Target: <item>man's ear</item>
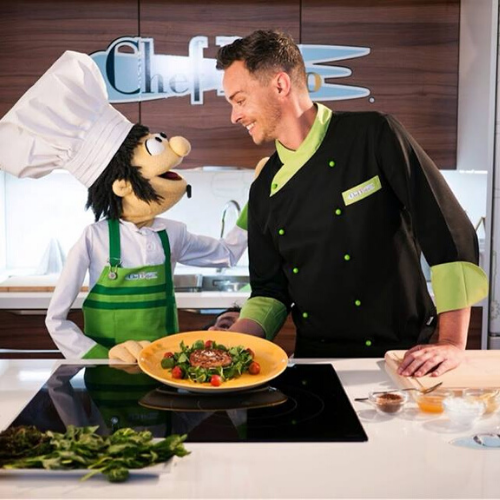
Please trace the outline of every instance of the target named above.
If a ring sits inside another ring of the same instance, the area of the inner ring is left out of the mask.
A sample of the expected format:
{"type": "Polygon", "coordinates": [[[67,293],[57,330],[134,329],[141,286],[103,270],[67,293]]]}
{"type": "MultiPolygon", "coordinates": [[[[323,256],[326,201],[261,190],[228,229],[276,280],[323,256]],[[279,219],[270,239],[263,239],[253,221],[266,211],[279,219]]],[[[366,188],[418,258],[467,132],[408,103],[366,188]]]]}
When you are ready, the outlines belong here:
{"type": "Polygon", "coordinates": [[[126,196],[131,193],[132,193],[132,187],[130,182],[126,180],[122,179],[118,179],[113,182],[113,183],[112,187],[114,194],[122,198],[126,196]]]}
{"type": "Polygon", "coordinates": [[[288,95],[291,89],[291,80],[289,75],[285,72],[280,72],[276,77],[275,83],[278,94],[281,94],[285,96],[288,95]]]}

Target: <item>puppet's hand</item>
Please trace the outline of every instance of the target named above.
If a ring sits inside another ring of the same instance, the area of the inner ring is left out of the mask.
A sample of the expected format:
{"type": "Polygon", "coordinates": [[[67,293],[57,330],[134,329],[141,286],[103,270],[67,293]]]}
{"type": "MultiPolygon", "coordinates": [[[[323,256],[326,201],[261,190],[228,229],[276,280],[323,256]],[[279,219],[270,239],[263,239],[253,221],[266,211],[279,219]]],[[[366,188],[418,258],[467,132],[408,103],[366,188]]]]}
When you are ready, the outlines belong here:
{"type": "Polygon", "coordinates": [[[109,359],[113,359],[130,363],[136,363],[138,359],[139,355],[143,348],[151,343],[148,341],[139,341],[129,340],[125,342],[115,346],[109,350],[109,359]]]}

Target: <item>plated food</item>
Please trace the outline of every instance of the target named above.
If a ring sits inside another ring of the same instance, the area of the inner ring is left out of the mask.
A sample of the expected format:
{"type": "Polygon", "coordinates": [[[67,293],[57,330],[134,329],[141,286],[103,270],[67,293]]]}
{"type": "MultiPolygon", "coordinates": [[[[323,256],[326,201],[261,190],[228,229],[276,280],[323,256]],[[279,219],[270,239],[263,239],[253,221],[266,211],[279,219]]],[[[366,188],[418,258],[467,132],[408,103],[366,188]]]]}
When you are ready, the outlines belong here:
{"type": "Polygon", "coordinates": [[[225,392],[245,390],[262,385],[280,375],[287,367],[288,357],[284,350],[270,341],[250,335],[233,332],[193,331],[168,336],[151,343],[139,355],[139,367],[148,375],[169,386],[194,392],[208,392],[212,391],[225,392]],[[212,383],[212,374],[221,377],[220,381],[216,380],[212,383]],[[181,376],[175,365],[179,365],[183,372],[181,376]],[[182,342],[185,350],[180,347],[182,342]],[[172,361],[165,360],[174,357],[172,361]]]}
{"type": "Polygon", "coordinates": [[[161,367],[170,371],[174,379],[189,379],[197,383],[208,383],[217,388],[225,381],[236,378],[247,372],[253,375],[260,373],[260,364],[254,360],[255,354],[251,349],[241,345],[227,347],[211,339],[207,340],[198,339],[191,346],[186,345],[182,339],[178,350],[174,352],[170,351],[165,352],[161,361],[161,367]]]}

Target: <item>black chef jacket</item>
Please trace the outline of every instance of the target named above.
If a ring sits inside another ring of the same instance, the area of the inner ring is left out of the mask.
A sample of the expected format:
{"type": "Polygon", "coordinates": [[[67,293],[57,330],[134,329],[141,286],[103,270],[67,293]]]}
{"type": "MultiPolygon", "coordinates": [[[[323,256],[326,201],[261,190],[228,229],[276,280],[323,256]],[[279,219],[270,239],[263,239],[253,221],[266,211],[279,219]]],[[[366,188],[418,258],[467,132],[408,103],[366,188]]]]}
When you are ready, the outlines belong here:
{"type": "Polygon", "coordinates": [[[393,117],[375,112],[341,112],[333,114],[324,139],[316,152],[275,195],[270,196],[272,180],[282,165],[277,152],[271,157],[251,187],[248,216],[250,276],[253,297],[270,297],[278,300],[291,310],[297,333],[295,357],[380,357],[390,349],[405,349],[429,339],[436,326],[436,311],[421,269],[420,259],[422,250],[430,266],[459,261],[478,263],[478,246],[476,234],[468,218],[435,165],[415,141],[393,117]]]}

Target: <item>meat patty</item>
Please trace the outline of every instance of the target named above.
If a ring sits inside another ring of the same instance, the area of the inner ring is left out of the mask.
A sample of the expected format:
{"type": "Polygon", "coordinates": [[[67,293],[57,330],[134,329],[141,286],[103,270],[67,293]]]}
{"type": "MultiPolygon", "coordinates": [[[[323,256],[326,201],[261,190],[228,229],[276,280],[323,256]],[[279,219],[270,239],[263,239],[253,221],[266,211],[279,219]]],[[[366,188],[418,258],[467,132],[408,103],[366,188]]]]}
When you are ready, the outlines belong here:
{"type": "Polygon", "coordinates": [[[222,366],[223,367],[230,365],[232,363],[232,359],[230,355],[225,351],[218,349],[197,349],[191,353],[190,358],[190,362],[191,366],[199,366],[205,368],[213,368],[222,366]]]}

